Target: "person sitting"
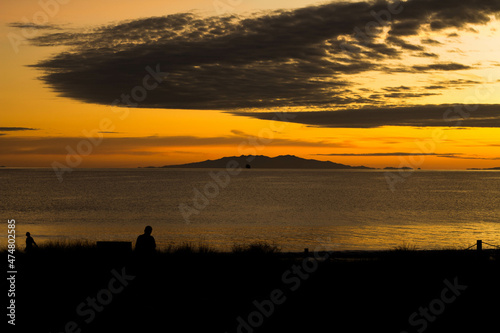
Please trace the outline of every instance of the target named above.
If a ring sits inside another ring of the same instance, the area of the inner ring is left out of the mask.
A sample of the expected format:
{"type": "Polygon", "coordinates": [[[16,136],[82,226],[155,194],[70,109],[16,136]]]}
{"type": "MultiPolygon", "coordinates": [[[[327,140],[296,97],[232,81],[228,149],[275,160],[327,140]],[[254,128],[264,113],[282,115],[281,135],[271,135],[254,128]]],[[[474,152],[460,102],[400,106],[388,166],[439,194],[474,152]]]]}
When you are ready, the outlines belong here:
{"type": "Polygon", "coordinates": [[[136,243],[135,249],[136,253],[143,255],[146,255],[154,253],[156,249],[156,245],[155,240],[153,236],[151,236],[152,231],[152,227],[150,226],[146,226],[144,232],[144,234],[138,236],[136,243]]]}

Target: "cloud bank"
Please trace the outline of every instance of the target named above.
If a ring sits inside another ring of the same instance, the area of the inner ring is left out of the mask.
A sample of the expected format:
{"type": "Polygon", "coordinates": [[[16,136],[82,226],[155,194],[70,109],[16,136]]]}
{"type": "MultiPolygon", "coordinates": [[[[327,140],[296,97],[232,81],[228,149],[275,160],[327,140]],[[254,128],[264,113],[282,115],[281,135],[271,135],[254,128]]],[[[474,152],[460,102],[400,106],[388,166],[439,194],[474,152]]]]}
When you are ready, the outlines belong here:
{"type": "MultiPolygon", "coordinates": [[[[247,142],[251,140],[258,142],[259,138],[244,133],[240,131],[233,131],[232,135],[215,137],[181,136],[159,136],[137,137],[107,137],[92,153],[97,155],[101,154],[112,155],[114,154],[135,155],[162,154],[173,148],[184,147],[216,146],[237,147],[243,142],[247,142]]],[[[67,154],[66,146],[75,147],[85,138],[75,137],[12,137],[6,136],[0,138],[0,143],[2,146],[0,156],[13,154],[20,155],[29,155],[33,154],[46,155],[50,155],[67,154]]],[[[351,148],[356,147],[348,143],[341,141],[324,140],[318,141],[309,141],[298,139],[282,139],[276,138],[267,146],[296,147],[322,147],[351,148]]]]}
{"type": "MultiPolygon", "coordinates": [[[[419,106],[388,108],[378,108],[348,109],[332,111],[304,112],[293,112],[289,113],[289,122],[294,122],[303,124],[323,127],[344,128],[373,128],[385,126],[436,127],[454,127],[458,128],[469,127],[500,127],[500,105],[427,105],[423,106],[419,106]]],[[[251,117],[264,120],[271,120],[275,118],[275,113],[271,112],[233,112],[233,114],[251,117]]]]}
{"type": "MultiPolygon", "coordinates": [[[[397,3],[398,13],[392,15],[385,33],[381,27],[373,29],[370,35],[356,33],[357,29],[364,30],[367,23],[382,20],[392,2],[381,1],[337,2],[291,10],[282,10],[248,16],[200,17],[190,12],[160,17],[147,18],[83,30],[58,30],[31,39],[31,43],[38,46],[67,46],[68,50],[32,66],[43,72],[41,79],[62,96],[86,102],[108,105],[140,83],[146,72],[145,67],[159,65],[162,72],[168,73],[168,78],[136,107],[190,109],[215,109],[228,110],[254,108],[295,107],[328,107],[355,104],[374,105],[388,98],[420,97],[426,94],[365,97],[353,91],[348,75],[376,71],[426,72],[431,71],[467,71],[471,66],[453,62],[439,61],[436,54],[427,51],[427,47],[440,42],[427,38],[413,45],[407,38],[417,36],[421,31],[438,32],[446,29],[465,30],[470,25],[481,25],[490,22],[491,16],[500,13],[500,0],[473,0],[462,2],[451,0],[413,0],[397,3]],[[428,64],[408,66],[404,68],[391,68],[385,61],[405,58],[411,56],[428,58],[428,64]],[[343,52],[341,46],[347,43],[358,52],[343,52]]],[[[11,26],[23,27],[22,23],[12,23],[11,26]]]]}

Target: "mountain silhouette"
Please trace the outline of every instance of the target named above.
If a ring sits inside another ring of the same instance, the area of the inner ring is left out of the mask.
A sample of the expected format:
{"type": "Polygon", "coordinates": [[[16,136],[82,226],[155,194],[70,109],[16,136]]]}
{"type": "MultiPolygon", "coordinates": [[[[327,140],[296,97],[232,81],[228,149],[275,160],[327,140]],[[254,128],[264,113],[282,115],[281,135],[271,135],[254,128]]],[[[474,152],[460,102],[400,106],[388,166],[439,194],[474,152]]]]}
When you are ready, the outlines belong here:
{"type": "Polygon", "coordinates": [[[208,160],[199,162],[177,165],[167,165],[162,168],[225,168],[228,162],[232,161],[236,161],[241,167],[251,169],[257,168],[276,169],[374,169],[364,166],[353,166],[336,163],[329,161],[322,161],[311,159],[305,159],[291,155],[283,155],[275,157],[271,157],[260,155],[243,155],[239,156],[225,157],[215,160],[208,160]]]}

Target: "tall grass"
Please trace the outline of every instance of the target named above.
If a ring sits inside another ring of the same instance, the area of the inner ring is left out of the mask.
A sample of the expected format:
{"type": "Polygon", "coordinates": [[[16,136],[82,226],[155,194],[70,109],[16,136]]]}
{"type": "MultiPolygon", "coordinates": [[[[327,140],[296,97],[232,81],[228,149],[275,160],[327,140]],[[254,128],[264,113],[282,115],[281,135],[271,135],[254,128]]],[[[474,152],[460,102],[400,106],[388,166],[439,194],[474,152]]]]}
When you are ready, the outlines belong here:
{"type": "Polygon", "coordinates": [[[166,248],[160,249],[160,253],[177,254],[210,254],[217,253],[217,250],[204,243],[201,242],[197,244],[192,243],[188,242],[185,242],[179,245],[168,245],[166,248]]]}
{"type": "Polygon", "coordinates": [[[271,244],[264,242],[257,242],[249,244],[234,244],[232,248],[232,252],[236,254],[241,254],[262,255],[269,255],[276,254],[281,252],[281,248],[275,244],[271,244]]]}
{"type": "Polygon", "coordinates": [[[50,240],[39,245],[39,249],[46,250],[65,250],[63,251],[74,250],[96,249],[96,243],[88,240],[50,240]]]}
{"type": "MultiPolygon", "coordinates": [[[[34,249],[35,252],[74,252],[95,251],[97,250],[97,246],[96,242],[85,240],[50,240],[39,244],[37,248],[34,249]]],[[[195,243],[189,242],[185,242],[180,244],[173,244],[157,249],[160,254],[208,254],[223,253],[212,246],[203,242],[195,243]]],[[[281,249],[279,246],[262,241],[249,244],[234,244],[231,249],[230,253],[239,254],[246,254],[267,255],[280,253],[281,249]]],[[[19,251],[24,252],[24,247],[21,247],[16,250],[19,251]]],[[[7,247],[0,249],[1,253],[7,250],[7,247]]]]}
{"type": "Polygon", "coordinates": [[[419,249],[418,248],[415,244],[413,244],[407,242],[403,242],[402,244],[395,247],[394,250],[394,251],[399,252],[415,252],[419,249]]]}
{"type": "MultiPolygon", "coordinates": [[[[50,241],[43,242],[39,244],[34,249],[34,251],[77,251],[92,250],[97,248],[96,243],[88,240],[48,240],[50,241]]],[[[18,246],[16,247],[16,251],[25,252],[25,245],[18,246]]],[[[7,246],[3,246],[0,248],[0,252],[7,252],[7,246]]]]}

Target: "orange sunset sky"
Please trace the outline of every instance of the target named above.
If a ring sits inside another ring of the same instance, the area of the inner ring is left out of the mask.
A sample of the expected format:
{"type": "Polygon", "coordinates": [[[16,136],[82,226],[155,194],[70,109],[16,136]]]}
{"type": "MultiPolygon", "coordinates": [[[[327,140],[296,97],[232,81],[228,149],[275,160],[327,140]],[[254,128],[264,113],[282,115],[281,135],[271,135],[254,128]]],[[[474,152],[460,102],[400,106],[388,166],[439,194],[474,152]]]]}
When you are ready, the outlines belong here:
{"type": "Polygon", "coordinates": [[[420,0],[400,2],[389,12],[391,2],[375,2],[227,0],[143,1],[86,0],[56,1],[8,0],[2,2],[0,13],[2,72],[1,85],[0,164],[9,167],[50,167],[55,163],[67,164],[68,152],[80,153],[76,167],[131,167],[185,163],[245,154],[273,156],[291,154],[301,157],[369,167],[408,166],[432,170],[500,167],[500,6],[498,1],[481,0],[466,2],[420,0]],[[134,93],[140,97],[128,108],[120,96],[134,93]],[[161,82],[151,77],[151,71],[161,72],[161,82]]]}

